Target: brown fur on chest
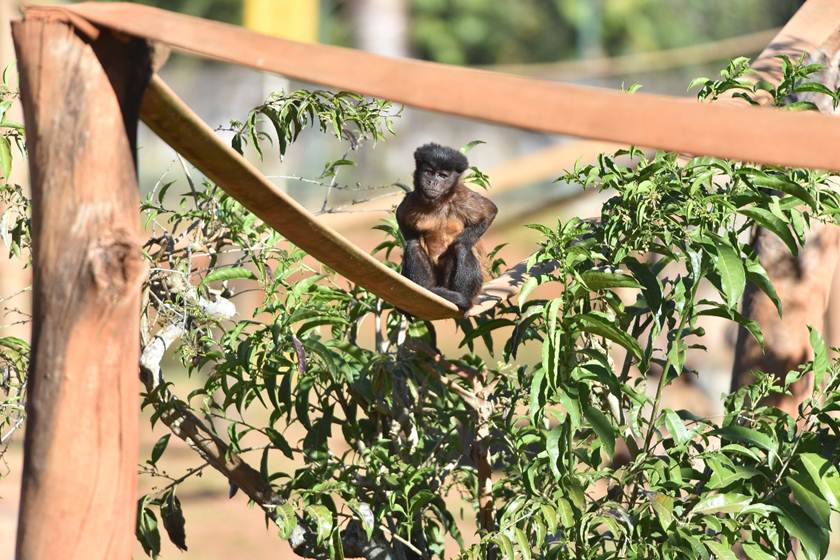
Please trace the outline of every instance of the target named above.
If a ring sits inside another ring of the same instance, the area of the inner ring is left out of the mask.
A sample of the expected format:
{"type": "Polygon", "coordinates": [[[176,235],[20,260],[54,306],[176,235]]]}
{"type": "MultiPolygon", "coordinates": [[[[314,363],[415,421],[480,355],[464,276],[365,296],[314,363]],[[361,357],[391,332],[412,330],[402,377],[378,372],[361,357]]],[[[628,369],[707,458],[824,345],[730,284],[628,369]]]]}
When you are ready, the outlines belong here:
{"type": "MultiPolygon", "coordinates": [[[[437,269],[441,265],[440,260],[464,229],[463,219],[457,216],[442,213],[430,214],[418,212],[412,217],[415,228],[420,232],[420,246],[428,256],[433,266],[437,269]]],[[[482,275],[485,279],[489,276],[486,268],[485,255],[480,242],[473,247],[473,253],[479,261],[482,271],[482,275]]]]}
{"type": "Polygon", "coordinates": [[[452,244],[464,229],[463,221],[457,217],[445,215],[426,215],[419,218],[415,225],[420,234],[420,244],[431,260],[433,264],[437,264],[440,257],[452,244]]]}
{"type": "MultiPolygon", "coordinates": [[[[427,254],[433,266],[438,269],[443,265],[441,259],[465,228],[465,223],[469,222],[474,211],[470,205],[470,191],[460,183],[449,198],[433,206],[409,195],[405,202],[403,219],[413,227],[419,234],[419,239],[422,250],[427,254]]],[[[473,252],[480,262],[485,278],[486,273],[484,253],[479,242],[473,248],[473,252]]]]}

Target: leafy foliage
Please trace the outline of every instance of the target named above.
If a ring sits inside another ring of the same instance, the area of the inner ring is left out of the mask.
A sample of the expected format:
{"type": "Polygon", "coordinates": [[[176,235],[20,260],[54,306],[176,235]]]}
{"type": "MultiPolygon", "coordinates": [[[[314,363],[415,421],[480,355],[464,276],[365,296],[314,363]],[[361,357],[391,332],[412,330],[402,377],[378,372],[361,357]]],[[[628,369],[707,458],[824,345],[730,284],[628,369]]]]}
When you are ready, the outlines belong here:
{"type": "MultiPolygon", "coordinates": [[[[155,422],[177,427],[189,414],[212,419],[216,445],[225,446],[224,460],[249,460],[274,495],[257,503],[300,556],[340,558],[353,553],[391,557],[442,557],[447,540],[459,543],[464,558],[720,558],[782,558],[794,551],[807,560],[826,557],[830,511],[840,511],[840,368],[817,330],[809,332],[815,358],[781,379],[759,373],[754,384],[726,397],[722,418],[710,419],[665,407],[662,398],[670,382],[692,373],[689,363],[703,352],[703,316],[730,319],[761,339],[757,326],[739,313],[738,305],[748,281],[780,302],[745,235],[757,223],[773,232],[795,252],[813,221],[836,221],[840,206],[833,175],[818,171],[760,166],[711,158],[681,159],[665,152],[651,156],[631,147],[568,171],[563,180],[612,193],[598,219],[532,226],[544,237],[531,259],[532,274],[516,303],[503,303],[481,317],[459,321],[460,356],[440,355],[435,324],[407,321],[384,302],[318,267],[211,182],[188,179],[184,194],[167,196],[175,182],[161,182],[141,207],[151,235],[143,250],[151,265],[143,306],[144,403],[155,422]],[[792,416],[762,404],[767,396],[786,391],[804,376],[813,376],[817,387],[792,416]],[[183,398],[159,364],[165,349],[174,349],[183,366],[201,385],[183,398]],[[477,517],[478,537],[466,543],[456,523],[466,510],[477,517]],[[557,297],[533,298],[536,288],[553,286],[557,297]]],[[[237,134],[256,145],[265,140],[256,126],[256,115],[268,116],[287,149],[304,126],[316,126],[352,144],[361,136],[381,140],[391,114],[385,105],[339,94],[295,93],[276,97],[250,114],[237,134]]],[[[177,548],[188,549],[186,524],[177,492],[181,484],[212,464],[205,458],[179,476],[160,468],[172,435],[158,440],[140,471],[165,482],[138,501],[137,538],[149,556],[161,551],[161,527],[177,548]]],[[[702,80],[701,98],[713,99],[732,89],[750,99],[761,90],[777,104],[798,103],[797,93],[816,93],[836,100],[836,92],[806,85],[815,69],[788,62],[782,84],[751,86],[744,80],[745,62],[735,60],[718,80],[702,80]]],[[[0,338],[3,405],[20,419],[29,349],[21,340],[0,338]]],[[[18,186],[3,184],[4,239],[12,252],[28,253],[28,205],[18,186]]],[[[377,227],[384,237],[376,252],[392,266],[402,239],[391,220],[377,227]]],[[[493,253],[493,269],[504,266],[493,253]]]]}
{"type": "MultiPolygon", "coordinates": [[[[828,511],[839,509],[840,485],[837,409],[840,404],[840,365],[831,361],[818,331],[811,331],[815,359],[780,380],[765,375],[725,400],[725,415],[716,421],[662,406],[666,386],[690,371],[691,358],[704,351],[702,317],[722,317],[741,325],[761,341],[759,327],[741,315],[737,308],[748,281],[779,301],[745,234],[755,223],[769,228],[796,252],[813,220],[835,220],[840,204],[826,172],[761,166],[710,158],[683,160],[667,152],[649,156],[634,147],[571,170],[562,179],[612,193],[597,220],[531,226],[544,236],[530,263],[534,272],[515,303],[501,304],[485,316],[459,321],[461,356],[439,355],[435,325],[421,321],[409,323],[374,296],[307,262],[301,254],[211,183],[193,186],[173,206],[159,189],[143,207],[157,234],[146,248],[153,265],[145,314],[149,333],[186,324],[177,346],[182,365],[203,384],[183,400],[159,400],[155,390],[145,396],[156,421],[174,402],[215,419],[231,453],[252,459],[277,499],[260,505],[300,556],[340,558],[360,539],[396,557],[442,557],[447,539],[461,544],[463,557],[630,558],[784,558],[798,541],[802,558],[824,558],[828,541],[828,511]],[[809,374],[823,383],[799,409],[797,419],[759,402],[809,374]],[[476,514],[479,536],[468,546],[456,525],[465,505],[476,514]],[[234,301],[250,318],[212,315],[205,302],[234,301]],[[556,284],[557,298],[532,298],[537,286],[556,284]],[[260,294],[250,308],[237,295],[260,294]]],[[[202,464],[140,501],[138,536],[150,555],[159,549],[158,513],[175,544],[185,544],[182,517],[168,513],[175,487],[207,464],[202,464]]],[[[392,266],[401,240],[392,221],[377,227],[386,237],[375,251],[392,266]]],[[[781,104],[808,75],[797,62],[789,68],[796,84],[763,88],[781,104]]],[[[738,85],[746,66],[736,60],[722,81],[738,85]]],[[[154,476],[167,442],[160,441],[145,468],[154,476]]],[[[730,85],[704,82],[704,98],[719,97],[730,85]]],[[[277,115],[304,95],[284,96],[273,109],[277,115]]],[[[281,128],[276,133],[292,142],[297,133],[281,128]]],[[[324,123],[315,114],[305,124],[324,123]]],[[[379,110],[365,117],[384,118],[379,110]]]]}
{"type": "Polygon", "coordinates": [[[836,109],[840,101],[840,90],[833,90],[824,84],[814,79],[813,75],[822,71],[824,67],[820,64],[805,64],[805,55],[795,62],[785,55],[776,56],[781,62],[782,78],[778,84],[772,84],[762,79],[751,79],[750,59],[743,57],[733,59],[720,73],[720,79],[711,79],[704,77],[697,78],[690,83],[689,89],[699,85],[698,98],[702,100],[716,100],[726,93],[730,93],[733,97],[742,99],[753,105],[757,105],[761,102],[757,97],[763,92],[769,94],[773,106],[789,110],[819,110],[813,101],[798,99],[802,94],[824,96],[831,102],[832,108],[836,109]]]}
{"type": "MultiPolygon", "coordinates": [[[[289,144],[295,141],[301,132],[308,127],[316,127],[323,133],[331,132],[336,138],[347,140],[352,150],[365,140],[379,141],[384,139],[387,133],[393,134],[392,119],[400,113],[393,112],[391,103],[383,100],[371,99],[349,92],[334,93],[322,90],[299,90],[288,93],[280,92],[272,94],[267,101],[249,112],[244,122],[232,121],[229,127],[234,133],[231,146],[241,153],[244,144],[249,141],[262,159],[261,140],[271,141],[271,136],[259,129],[258,124],[261,117],[267,120],[273,127],[276,137],[279,156],[283,157],[289,144]]],[[[322,176],[333,175],[335,166],[348,164],[342,161],[328,166],[322,176]]]]}

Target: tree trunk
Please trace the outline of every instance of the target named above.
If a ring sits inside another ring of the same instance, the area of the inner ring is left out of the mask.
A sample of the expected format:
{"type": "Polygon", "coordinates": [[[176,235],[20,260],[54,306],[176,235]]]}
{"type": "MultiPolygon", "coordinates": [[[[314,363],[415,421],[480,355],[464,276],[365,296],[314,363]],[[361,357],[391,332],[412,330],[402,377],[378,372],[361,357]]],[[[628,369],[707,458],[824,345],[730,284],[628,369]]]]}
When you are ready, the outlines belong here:
{"type": "MultiPolygon", "coordinates": [[[[753,244],[782,302],[783,316],[779,317],[776,308],[767,296],[753,286],[748,286],[744,298],[743,315],[758,322],[765,337],[765,348],[761,348],[751,336],[741,328],[736,346],[733,381],[733,390],[752,382],[752,372],[759,370],[771,373],[783,380],[787,372],[812,357],[808,325],[822,331],[837,262],[840,237],[840,228],[833,225],[822,225],[813,229],[798,256],[792,255],[785,244],[772,233],[764,229],[757,229],[753,244]]],[[[809,394],[814,383],[810,374],[796,382],[791,388],[791,395],[774,395],[767,402],[795,416],[797,407],[809,394]]]]}
{"type": "Polygon", "coordinates": [[[17,559],[130,559],[134,541],[138,450],[139,390],[138,380],[140,284],[145,271],[141,255],[135,148],[139,104],[150,74],[149,46],[142,40],[123,38],[87,26],[83,35],[54,11],[31,9],[24,20],[13,24],[13,35],[18,55],[30,167],[33,207],[33,330],[22,491],[17,538],[17,559]]]}

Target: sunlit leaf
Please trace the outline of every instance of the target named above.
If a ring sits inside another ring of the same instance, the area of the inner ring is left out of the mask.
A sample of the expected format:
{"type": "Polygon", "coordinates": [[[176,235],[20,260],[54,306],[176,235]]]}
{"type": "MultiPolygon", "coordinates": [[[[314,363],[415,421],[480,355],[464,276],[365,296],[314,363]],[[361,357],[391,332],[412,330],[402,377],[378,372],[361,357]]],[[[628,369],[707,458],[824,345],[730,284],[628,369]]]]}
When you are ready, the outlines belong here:
{"type": "Polygon", "coordinates": [[[720,513],[738,513],[752,502],[752,498],[748,496],[736,493],[726,493],[724,494],[712,494],[700,499],[691,511],[696,514],[704,514],[706,515],[720,513]]]}
{"type": "Polygon", "coordinates": [[[739,304],[745,288],[746,277],[744,267],[738,254],[727,244],[717,246],[717,257],[714,261],[716,268],[720,274],[722,286],[728,307],[734,308],[739,304]]]}

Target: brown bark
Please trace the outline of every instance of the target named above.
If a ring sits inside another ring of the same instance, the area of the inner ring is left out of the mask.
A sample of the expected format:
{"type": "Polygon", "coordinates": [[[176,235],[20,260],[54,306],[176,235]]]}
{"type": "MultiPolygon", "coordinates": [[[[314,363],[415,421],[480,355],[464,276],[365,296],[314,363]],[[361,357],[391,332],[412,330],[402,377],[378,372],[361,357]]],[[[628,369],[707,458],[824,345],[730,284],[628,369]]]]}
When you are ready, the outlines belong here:
{"type": "Polygon", "coordinates": [[[116,38],[106,31],[82,38],[67,21],[33,12],[12,27],[18,54],[30,166],[33,207],[33,338],[21,503],[17,539],[17,559],[129,559],[134,543],[138,450],[139,390],[137,373],[139,353],[139,289],[144,273],[140,249],[139,200],[135,163],[135,140],[140,101],[150,74],[149,49],[143,40],[116,38]]]}
{"type": "MultiPolygon", "coordinates": [[[[742,329],[736,345],[733,379],[733,390],[753,381],[752,372],[759,370],[771,373],[783,380],[787,372],[812,357],[808,329],[809,325],[821,330],[836,268],[840,238],[840,229],[832,224],[815,228],[809,235],[805,246],[797,256],[792,255],[782,241],[765,229],[757,229],[753,244],[782,302],[783,314],[781,318],[769,298],[753,286],[748,286],[744,297],[743,314],[760,325],[765,338],[765,346],[763,350],[754,339],[742,329]]],[[[767,402],[795,416],[798,404],[811,392],[813,380],[807,375],[791,387],[791,395],[775,395],[767,402]]]]}

